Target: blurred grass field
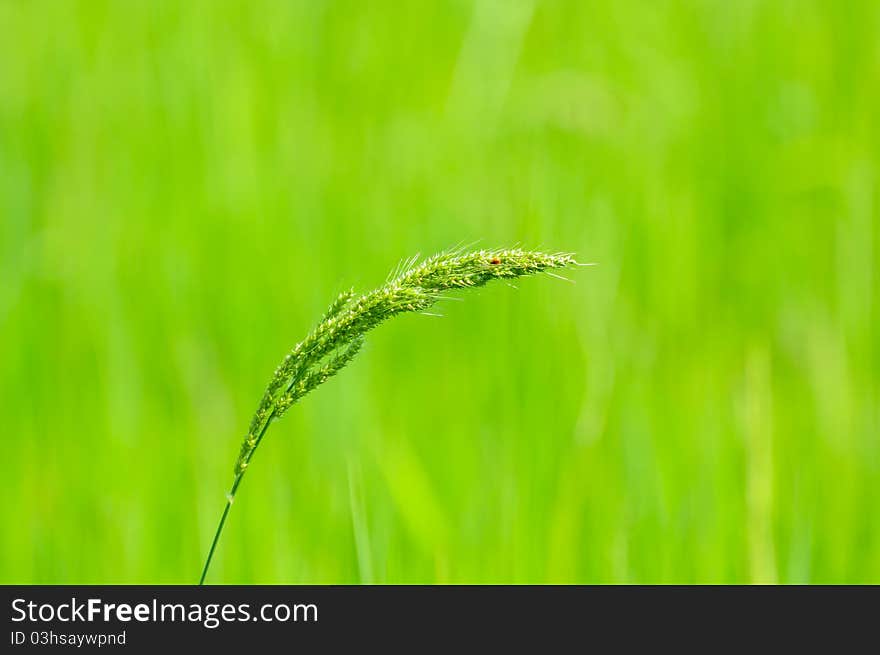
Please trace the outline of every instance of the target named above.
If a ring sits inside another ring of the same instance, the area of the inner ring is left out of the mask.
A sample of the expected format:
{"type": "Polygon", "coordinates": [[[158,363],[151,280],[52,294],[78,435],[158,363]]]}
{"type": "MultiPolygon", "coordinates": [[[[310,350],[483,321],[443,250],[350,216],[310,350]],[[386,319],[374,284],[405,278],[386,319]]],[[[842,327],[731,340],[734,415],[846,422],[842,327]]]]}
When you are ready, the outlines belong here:
{"type": "Polygon", "coordinates": [[[241,488],[208,581],[229,583],[880,582],[880,350],[877,330],[880,161],[880,3],[865,1],[487,2],[3,2],[0,6],[0,402],[2,413],[0,583],[190,583],[196,581],[229,484],[240,440],[272,370],[341,288],[371,289],[404,257],[470,242],[570,250],[600,266],[573,271],[574,285],[547,278],[491,286],[443,308],[444,318],[404,316],[377,330],[353,365],[273,425],[241,488]]]}

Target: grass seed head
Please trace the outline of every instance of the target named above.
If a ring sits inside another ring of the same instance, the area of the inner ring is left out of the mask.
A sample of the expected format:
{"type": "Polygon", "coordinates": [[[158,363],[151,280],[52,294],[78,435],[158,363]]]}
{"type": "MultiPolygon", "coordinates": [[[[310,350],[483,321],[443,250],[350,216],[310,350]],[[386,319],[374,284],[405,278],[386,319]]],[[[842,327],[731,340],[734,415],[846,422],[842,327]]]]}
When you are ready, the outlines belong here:
{"type": "Polygon", "coordinates": [[[203,583],[228,512],[242,478],[269,425],[303,397],[344,368],[360,351],[367,333],[389,318],[405,312],[424,312],[451,290],[479,287],[495,279],[509,279],[576,265],[573,255],[566,253],[551,254],[514,248],[465,252],[458,250],[438,254],[419,262],[417,256],[405,261],[389,275],[384,285],[359,297],[351,290],[340,293],[331,304],[316,327],[287,354],[275,370],[251,422],[234,467],[234,480],[199,582],[203,583]]]}

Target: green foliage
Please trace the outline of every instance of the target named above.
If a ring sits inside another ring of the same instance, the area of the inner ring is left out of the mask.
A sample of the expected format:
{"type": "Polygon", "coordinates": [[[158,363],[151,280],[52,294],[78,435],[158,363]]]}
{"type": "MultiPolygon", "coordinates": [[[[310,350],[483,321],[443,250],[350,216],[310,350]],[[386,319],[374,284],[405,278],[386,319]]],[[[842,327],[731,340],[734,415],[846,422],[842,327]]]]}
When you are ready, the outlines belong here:
{"type": "Polygon", "coordinates": [[[465,303],[443,302],[444,321],[409,313],[369,334],[369,352],[285,416],[261,448],[211,567],[211,579],[233,583],[880,582],[880,301],[880,70],[877,57],[880,5],[876,0],[665,0],[407,0],[125,2],[121,0],[0,1],[0,412],[3,428],[0,583],[188,583],[203,562],[236,453],[273,366],[341,288],[371,289],[401,253],[435,252],[463,240],[566,248],[599,265],[572,285],[531,278],[471,291],[465,303]]]}

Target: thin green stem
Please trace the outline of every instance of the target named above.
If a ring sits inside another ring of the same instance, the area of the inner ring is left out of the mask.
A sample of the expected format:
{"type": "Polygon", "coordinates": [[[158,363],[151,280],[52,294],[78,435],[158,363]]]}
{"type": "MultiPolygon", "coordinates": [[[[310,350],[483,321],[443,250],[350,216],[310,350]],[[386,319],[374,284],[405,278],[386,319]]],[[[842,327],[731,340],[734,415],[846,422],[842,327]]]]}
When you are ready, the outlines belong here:
{"type": "MultiPolygon", "coordinates": [[[[245,468],[235,475],[233,484],[227,496],[227,502],[223,511],[213,538],[199,582],[199,586],[203,585],[213,557],[214,552],[230,509],[234,501],[236,493],[245,473],[245,468]]],[[[257,439],[257,445],[263,437],[272,418],[271,415],[262,428],[257,439]]],[[[255,449],[250,452],[245,463],[249,463],[255,451],[255,449]]]]}
{"type": "Polygon", "coordinates": [[[218,525],[198,584],[203,586],[217,544],[230,509],[234,500],[234,496],[243,476],[238,474],[235,479],[232,487],[227,497],[227,502],[223,511],[218,525]]]}

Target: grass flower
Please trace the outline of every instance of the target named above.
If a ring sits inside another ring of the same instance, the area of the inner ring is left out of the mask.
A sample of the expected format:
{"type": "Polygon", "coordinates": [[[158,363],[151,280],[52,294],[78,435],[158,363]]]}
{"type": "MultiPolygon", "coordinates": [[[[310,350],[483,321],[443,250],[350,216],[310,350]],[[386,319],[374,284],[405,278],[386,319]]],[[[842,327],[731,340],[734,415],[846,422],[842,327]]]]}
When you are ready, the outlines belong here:
{"type": "Polygon", "coordinates": [[[414,258],[404,262],[390,274],[384,286],[357,297],[353,290],[341,293],[332,303],[316,327],[287,354],[275,371],[264,393],[241,446],[233,471],[233,482],[199,582],[203,584],[227,516],[243,477],[270,424],[283,416],[290,407],[342,369],[358,354],[368,332],[393,316],[407,312],[425,312],[448,291],[482,286],[494,279],[510,279],[576,265],[573,255],[566,253],[551,254],[524,250],[516,248],[465,252],[459,250],[437,254],[421,262],[414,258]]]}

